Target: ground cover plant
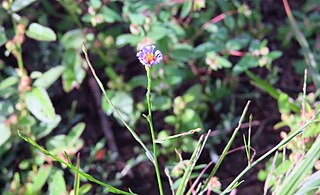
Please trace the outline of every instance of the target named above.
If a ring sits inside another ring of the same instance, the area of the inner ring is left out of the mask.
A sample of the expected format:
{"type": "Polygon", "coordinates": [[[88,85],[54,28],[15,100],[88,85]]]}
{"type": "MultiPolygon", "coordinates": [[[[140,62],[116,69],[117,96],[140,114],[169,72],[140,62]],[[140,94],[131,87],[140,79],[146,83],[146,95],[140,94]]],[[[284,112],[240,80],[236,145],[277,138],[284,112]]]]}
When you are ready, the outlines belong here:
{"type": "Polygon", "coordinates": [[[0,184],[1,194],[237,194],[319,194],[320,145],[319,130],[319,20],[319,4],[316,0],[300,1],[254,1],[157,0],[153,1],[59,0],[2,0],[0,11],[0,184]]]}

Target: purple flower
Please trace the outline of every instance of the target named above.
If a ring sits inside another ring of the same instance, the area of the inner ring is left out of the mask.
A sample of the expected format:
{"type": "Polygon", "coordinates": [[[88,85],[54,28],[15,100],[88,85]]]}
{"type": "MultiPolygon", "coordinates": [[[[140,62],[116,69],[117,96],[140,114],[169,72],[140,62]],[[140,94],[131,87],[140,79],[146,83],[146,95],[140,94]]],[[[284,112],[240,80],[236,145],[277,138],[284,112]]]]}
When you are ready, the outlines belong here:
{"type": "Polygon", "coordinates": [[[136,56],[137,56],[140,62],[144,65],[148,67],[150,67],[157,64],[161,62],[163,58],[162,54],[160,50],[156,50],[155,53],[153,53],[156,46],[155,45],[151,45],[143,48],[138,52],[136,56]]]}

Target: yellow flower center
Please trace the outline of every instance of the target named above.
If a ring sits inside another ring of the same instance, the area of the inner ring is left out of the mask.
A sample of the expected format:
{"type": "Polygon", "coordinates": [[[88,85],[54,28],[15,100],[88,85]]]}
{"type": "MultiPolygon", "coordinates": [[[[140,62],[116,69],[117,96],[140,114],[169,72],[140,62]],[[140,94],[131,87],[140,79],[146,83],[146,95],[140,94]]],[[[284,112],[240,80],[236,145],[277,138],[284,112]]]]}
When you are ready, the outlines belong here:
{"type": "Polygon", "coordinates": [[[146,55],[145,58],[145,59],[148,63],[149,64],[153,61],[155,60],[154,55],[151,53],[150,53],[146,55]]]}

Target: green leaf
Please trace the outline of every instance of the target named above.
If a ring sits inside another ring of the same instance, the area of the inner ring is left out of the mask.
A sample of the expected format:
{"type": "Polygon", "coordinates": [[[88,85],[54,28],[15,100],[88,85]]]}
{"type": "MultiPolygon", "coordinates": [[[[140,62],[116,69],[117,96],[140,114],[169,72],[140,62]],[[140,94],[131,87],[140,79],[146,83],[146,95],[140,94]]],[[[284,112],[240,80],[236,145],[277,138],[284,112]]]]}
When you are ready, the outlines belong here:
{"type": "Polygon", "coordinates": [[[235,17],[230,16],[226,16],[228,17],[225,17],[224,22],[227,27],[232,30],[233,29],[235,28],[236,22],[234,18],[235,17]]]}
{"type": "Polygon", "coordinates": [[[81,45],[84,40],[84,38],[83,31],[80,29],[75,29],[70,31],[69,31],[65,33],[62,37],[60,41],[65,49],[77,49],[81,48],[81,45]]]}
{"type": "Polygon", "coordinates": [[[144,37],[140,36],[138,36],[130,34],[123,34],[119,36],[118,36],[116,40],[116,45],[121,47],[128,44],[132,46],[136,46],[139,42],[143,40],[144,37]]]}
{"type": "Polygon", "coordinates": [[[36,1],[37,0],[15,0],[11,6],[11,10],[14,12],[17,12],[28,6],[36,1]]]}
{"type": "Polygon", "coordinates": [[[55,111],[51,101],[45,89],[37,87],[32,89],[32,91],[26,93],[25,98],[25,102],[28,109],[35,117],[41,121],[49,123],[54,121],[55,119],[55,111]]]}
{"type": "MultiPolygon", "coordinates": [[[[108,94],[112,103],[115,107],[120,113],[124,121],[128,122],[132,120],[131,119],[133,114],[133,99],[130,94],[122,91],[108,91],[108,94]]],[[[102,107],[103,109],[108,115],[113,114],[116,119],[120,120],[119,116],[115,113],[111,106],[108,103],[105,98],[102,98],[102,107]]]]}
{"type": "Polygon", "coordinates": [[[185,109],[181,116],[182,122],[181,131],[186,131],[192,129],[200,128],[203,129],[203,126],[202,121],[198,113],[193,110],[188,108],[189,109],[185,109]]]}
{"type": "Polygon", "coordinates": [[[147,85],[147,80],[146,76],[138,75],[140,76],[135,76],[130,80],[128,84],[131,88],[135,88],[139,86],[145,87],[146,89],[147,85]]]}
{"type": "Polygon", "coordinates": [[[0,47],[6,43],[7,41],[6,35],[5,32],[5,28],[2,26],[0,26],[0,47]]]}
{"type": "Polygon", "coordinates": [[[181,11],[180,17],[183,18],[184,18],[188,15],[191,10],[193,2],[194,1],[185,1],[183,4],[181,11]]]}
{"type": "Polygon", "coordinates": [[[89,2],[92,7],[96,9],[100,8],[102,4],[101,0],[90,0],[89,2]]]}
{"type": "Polygon", "coordinates": [[[55,32],[51,29],[47,27],[41,25],[37,23],[31,23],[29,26],[27,32],[26,30],[26,35],[30,38],[40,41],[55,41],[57,37],[56,36],[55,32]]]}
{"type": "Polygon", "coordinates": [[[48,183],[49,185],[49,191],[51,195],[57,195],[66,194],[67,192],[66,188],[66,184],[63,175],[63,171],[59,170],[56,170],[50,177],[50,179],[48,183]]]}
{"type": "Polygon", "coordinates": [[[146,17],[144,14],[140,13],[130,13],[129,11],[128,16],[130,20],[130,24],[131,23],[137,26],[142,25],[144,24],[146,17]]]}
{"type": "MultiPolygon", "coordinates": [[[[182,82],[186,75],[185,70],[178,67],[171,65],[169,65],[164,69],[165,73],[165,79],[166,83],[167,83],[171,86],[176,85],[182,82]]],[[[155,86],[156,88],[156,85],[155,86]]]]}
{"type": "Polygon", "coordinates": [[[270,52],[267,56],[271,59],[273,60],[277,59],[282,56],[282,52],[280,51],[274,51],[270,52]]]}
{"type": "Polygon", "coordinates": [[[79,86],[82,82],[86,74],[86,73],[82,65],[83,62],[80,55],[77,51],[72,49],[69,49],[64,52],[63,57],[62,63],[66,68],[62,75],[63,83],[63,87],[65,92],[69,92],[73,89],[79,86]]]}
{"type": "Polygon", "coordinates": [[[60,154],[67,150],[68,151],[72,153],[76,153],[83,145],[83,141],[80,137],[83,132],[85,127],[85,123],[79,123],[73,127],[68,135],[62,134],[50,137],[46,142],[47,146],[47,147],[50,151],[51,152],[55,154],[60,154]]]}
{"type": "Polygon", "coordinates": [[[201,102],[201,98],[198,97],[201,96],[202,96],[202,86],[199,84],[195,84],[189,88],[183,95],[182,98],[183,96],[183,101],[188,104],[188,105],[194,103],[197,107],[201,102]]]}
{"type": "Polygon", "coordinates": [[[72,146],[73,145],[78,141],[86,126],[85,123],[81,122],[82,123],[79,123],[72,128],[70,132],[66,137],[66,140],[65,141],[68,146],[72,146]]]}
{"type": "Polygon", "coordinates": [[[16,77],[10,76],[12,77],[7,77],[7,78],[0,82],[0,90],[3,90],[9,87],[14,85],[18,82],[18,78],[16,77]]]}
{"type": "Polygon", "coordinates": [[[6,124],[0,123],[1,136],[0,137],[0,148],[11,136],[11,132],[10,128],[5,125],[6,124]]]}
{"type": "Polygon", "coordinates": [[[50,174],[52,167],[53,166],[48,165],[44,165],[42,166],[41,166],[37,173],[31,175],[32,181],[26,185],[27,190],[26,188],[26,194],[30,194],[30,195],[34,194],[38,194],[39,193],[46,182],[50,174]]]}
{"type": "Polygon", "coordinates": [[[242,49],[247,46],[250,40],[250,37],[246,35],[245,35],[232,39],[228,40],[226,44],[226,48],[229,50],[238,50],[242,49]]]}
{"type": "Polygon", "coordinates": [[[0,122],[2,118],[5,118],[10,115],[13,114],[14,110],[14,104],[13,104],[9,101],[0,101],[0,122]]]}
{"type": "Polygon", "coordinates": [[[278,105],[280,113],[285,114],[289,114],[291,110],[290,107],[289,97],[288,95],[284,93],[280,93],[279,97],[278,98],[278,105]]]}
{"type": "Polygon", "coordinates": [[[157,41],[161,39],[167,35],[168,31],[167,32],[167,27],[166,27],[162,25],[152,25],[151,28],[150,32],[148,34],[149,37],[155,41],[157,41]]]}
{"type": "Polygon", "coordinates": [[[185,37],[186,33],[184,28],[180,26],[181,25],[177,22],[170,21],[172,22],[168,23],[168,24],[167,28],[171,30],[177,37],[185,37]]]}
{"type": "Polygon", "coordinates": [[[43,138],[44,137],[50,133],[51,133],[52,130],[57,127],[61,120],[61,117],[58,115],[56,115],[55,120],[49,123],[41,122],[37,125],[35,127],[34,125],[32,130],[37,139],[43,138]]]}
{"type": "Polygon", "coordinates": [[[258,66],[258,62],[259,58],[251,55],[252,54],[247,54],[243,57],[242,57],[240,61],[233,67],[233,71],[235,74],[239,74],[251,68],[257,67],[258,66]]]}
{"type": "Polygon", "coordinates": [[[116,21],[121,21],[121,17],[118,13],[111,9],[106,6],[103,6],[102,11],[101,13],[103,17],[106,22],[112,23],[116,21]]]}
{"type": "Polygon", "coordinates": [[[193,47],[191,45],[185,44],[177,44],[172,47],[174,47],[172,52],[170,53],[171,58],[175,60],[186,61],[190,60],[193,56],[194,55],[193,51],[193,47]]]}
{"type": "Polygon", "coordinates": [[[85,184],[81,186],[79,190],[79,194],[82,195],[87,194],[90,190],[92,187],[92,185],[90,184],[85,184]]]}
{"type": "Polygon", "coordinates": [[[175,116],[173,115],[169,115],[165,117],[164,120],[167,124],[174,126],[175,125],[177,121],[175,116]]]}
{"type": "Polygon", "coordinates": [[[165,96],[155,96],[153,99],[153,105],[152,110],[156,111],[157,110],[162,110],[160,111],[168,110],[171,106],[171,99],[169,97],[165,96]]]}
{"type": "Polygon", "coordinates": [[[225,46],[223,42],[219,41],[214,41],[216,42],[207,42],[199,44],[194,50],[194,52],[196,52],[198,58],[203,58],[203,54],[204,55],[208,53],[216,53],[221,51],[225,49],[225,46]]]}
{"type": "Polygon", "coordinates": [[[219,69],[227,68],[231,68],[232,67],[232,63],[224,57],[217,55],[213,54],[215,55],[210,55],[211,52],[209,52],[208,59],[211,59],[207,63],[211,69],[215,70],[216,72],[219,69]]]}
{"type": "Polygon", "coordinates": [[[219,67],[224,68],[231,68],[232,65],[230,61],[226,59],[226,57],[217,56],[215,60],[219,67]]]}
{"type": "Polygon", "coordinates": [[[40,76],[33,84],[33,86],[42,87],[40,88],[48,89],[61,75],[65,69],[65,67],[63,66],[57,66],[52,68],[40,76]]]}

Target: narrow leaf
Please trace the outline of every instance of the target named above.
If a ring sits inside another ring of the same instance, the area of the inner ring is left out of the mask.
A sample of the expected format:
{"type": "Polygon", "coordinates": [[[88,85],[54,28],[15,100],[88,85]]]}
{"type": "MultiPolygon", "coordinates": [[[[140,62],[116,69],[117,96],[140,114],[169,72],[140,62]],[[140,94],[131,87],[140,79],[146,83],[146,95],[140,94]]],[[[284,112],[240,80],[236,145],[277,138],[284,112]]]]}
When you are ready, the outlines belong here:
{"type": "Polygon", "coordinates": [[[34,86],[43,87],[41,88],[47,89],[59,78],[65,69],[65,67],[63,66],[57,66],[52,68],[40,76],[33,84],[34,86]]]}

